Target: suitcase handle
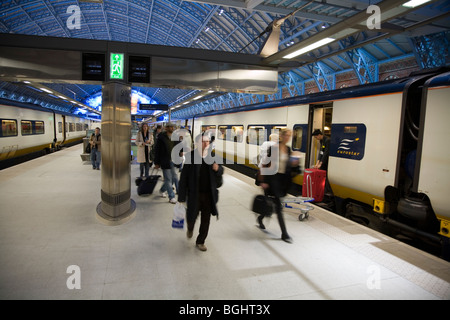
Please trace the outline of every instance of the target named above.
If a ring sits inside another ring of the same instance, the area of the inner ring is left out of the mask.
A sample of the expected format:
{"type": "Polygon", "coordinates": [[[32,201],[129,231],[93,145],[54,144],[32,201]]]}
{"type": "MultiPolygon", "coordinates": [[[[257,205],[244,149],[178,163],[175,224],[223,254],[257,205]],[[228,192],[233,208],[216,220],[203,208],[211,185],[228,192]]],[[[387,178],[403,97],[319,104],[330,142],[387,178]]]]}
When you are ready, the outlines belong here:
{"type": "Polygon", "coordinates": [[[306,177],[307,179],[306,183],[307,187],[307,197],[312,197],[312,180],[311,175],[309,175],[306,177]]]}

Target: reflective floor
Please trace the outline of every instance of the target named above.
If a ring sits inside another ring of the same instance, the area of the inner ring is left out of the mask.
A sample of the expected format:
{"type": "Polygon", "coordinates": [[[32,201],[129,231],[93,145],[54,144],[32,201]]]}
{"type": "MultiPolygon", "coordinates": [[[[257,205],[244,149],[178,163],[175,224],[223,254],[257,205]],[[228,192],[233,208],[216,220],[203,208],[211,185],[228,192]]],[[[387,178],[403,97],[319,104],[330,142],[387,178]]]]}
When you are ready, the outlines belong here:
{"type": "MultiPolygon", "coordinates": [[[[265,222],[267,229],[264,233],[256,227],[255,215],[250,210],[252,199],[260,192],[251,179],[226,168],[219,203],[220,220],[212,219],[205,253],[195,248],[195,236],[187,240],[185,230],[172,229],[171,224],[174,205],[158,195],[159,182],[152,196],[140,197],[132,184],[132,196],[137,206],[135,217],[127,223],[117,226],[106,226],[96,219],[96,207],[100,200],[101,171],[93,170],[88,162],[83,163],[80,157],[81,149],[80,145],[0,171],[0,299],[246,299],[450,299],[450,263],[413,248],[405,244],[316,207],[306,221],[298,221],[298,210],[288,209],[284,212],[287,228],[294,241],[291,245],[280,240],[280,229],[275,216],[265,222]]],[[[139,174],[139,165],[131,164],[132,182],[139,174]]]]}

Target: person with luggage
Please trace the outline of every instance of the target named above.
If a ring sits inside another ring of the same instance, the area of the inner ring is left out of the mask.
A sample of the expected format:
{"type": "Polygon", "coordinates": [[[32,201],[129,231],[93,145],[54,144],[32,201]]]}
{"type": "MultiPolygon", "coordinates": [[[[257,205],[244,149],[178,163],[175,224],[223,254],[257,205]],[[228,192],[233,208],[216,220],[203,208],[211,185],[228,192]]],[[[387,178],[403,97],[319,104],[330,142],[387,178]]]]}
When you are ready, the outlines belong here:
{"type": "Polygon", "coordinates": [[[262,159],[266,159],[267,152],[270,147],[278,143],[279,141],[279,135],[275,133],[274,133],[269,136],[269,141],[264,141],[260,148],[260,153],[257,158],[258,159],[257,164],[258,162],[258,167],[261,168],[263,164],[262,163],[262,159]]]}
{"type": "MultiPolygon", "coordinates": [[[[259,175],[260,185],[264,190],[265,195],[272,198],[274,203],[277,216],[281,231],[281,239],[286,242],[292,243],[292,239],[289,235],[287,231],[282,211],[282,207],[281,198],[286,195],[292,180],[291,175],[293,167],[296,167],[300,164],[298,158],[291,158],[291,148],[286,144],[291,140],[292,132],[290,129],[282,129],[280,132],[280,136],[279,143],[271,146],[267,152],[267,159],[262,159],[263,166],[267,167],[275,165],[275,168],[278,168],[276,174],[264,175],[264,170],[261,170],[261,175],[259,175]],[[279,156],[277,157],[272,157],[272,154],[279,156]],[[278,162],[275,164],[271,162],[278,162]]],[[[257,219],[259,229],[266,229],[263,223],[264,215],[260,215],[257,219]]]]}
{"type": "Polygon", "coordinates": [[[160,192],[161,197],[166,197],[164,192],[167,192],[169,196],[169,203],[176,204],[175,194],[171,185],[174,184],[177,192],[178,192],[178,178],[175,166],[172,160],[172,150],[174,146],[179,142],[177,141],[172,141],[172,134],[175,129],[175,124],[170,122],[166,124],[165,131],[159,134],[155,146],[155,156],[154,160],[155,168],[157,169],[161,168],[163,172],[164,182],[159,192],[160,192]]]}
{"type": "Polygon", "coordinates": [[[101,154],[101,138],[100,129],[101,128],[97,127],[95,129],[95,133],[92,134],[90,138],[89,142],[91,146],[91,155],[90,155],[93,168],[93,170],[100,170],[101,154]]]}
{"type": "Polygon", "coordinates": [[[137,134],[135,143],[138,147],[137,152],[137,161],[140,165],[140,178],[148,178],[149,174],[150,162],[151,162],[150,157],[150,150],[154,143],[153,134],[150,133],[149,128],[147,123],[143,123],[141,129],[137,134]]]}
{"type": "MultiPolygon", "coordinates": [[[[313,168],[322,170],[327,171],[328,167],[329,152],[330,146],[330,138],[324,135],[320,129],[315,129],[312,135],[316,140],[320,141],[320,149],[318,159],[316,163],[313,168]]],[[[326,173],[324,189],[324,194],[329,197],[333,197],[333,193],[326,173]]]]}
{"type": "Polygon", "coordinates": [[[312,134],[313,137],[320,142],[320,149],[318,159],[315,165],[314,166],[315,169],[327,170],[328,164],[329,153],[330,145],[330,139],[326,136],[324,135],[320,129],[316,129],[312,134]]]}
{"type": "Polygon", "coordinates": [[[218,192],[217,188],[222,185],[222,177],[224,170],[222,166],[214,162],[214,156],[209,148],[211,140],[210,136],[206,134],[201,134],[196,138],[197,146],[198,147],[186,154],[186,160],[181,173],[179,185],[178,202],[183,204],[187,201],[186,219],[187,223],[187,238],[193,237],[193,230],[197,218],[200,212],[201,219],[200,223],[199,234],[196,240],[196,247],[202,251],[206,251],[205,241],[208,234],[211,214],[218,217],[218,212],[216,204],[218,201],[218,192]]]}

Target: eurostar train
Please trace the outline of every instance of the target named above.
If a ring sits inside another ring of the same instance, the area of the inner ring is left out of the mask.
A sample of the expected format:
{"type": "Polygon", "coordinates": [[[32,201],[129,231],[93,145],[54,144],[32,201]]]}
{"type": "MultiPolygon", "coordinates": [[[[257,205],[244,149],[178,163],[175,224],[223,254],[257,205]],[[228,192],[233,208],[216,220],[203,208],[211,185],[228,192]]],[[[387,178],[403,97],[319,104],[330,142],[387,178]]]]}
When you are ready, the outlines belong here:
{"type": "MultiPolygon", "coordinates": [[[[450,71],[446,70],[417,73],[405,78],[268,102],[207,113],[185,121],[185,126],[193,128],[193,137],[207,129],[215,135],[215,154],[223,155],[224,163],[237,163],[243,166],[256,168],[254,160],[258,155],[260,146],[271,134],[283,128],[289,128],[293,131],[291,147],[301,155],[301,169],[310,168],[316,163],[319,144],[311,137],[314,129],[321,129],[331,140],[327,176],[332,189],[332,204],[336,213],[352,218],[367,225],[378,224],[397,230],[411,238],[437,243],[448,251],[450,220],[450,148],[445,144],[450,136],[450,71]]],[[[301,190],[303,173],[294,178],[297,189],[301,190]]]]}
{"type": "Polygon", "coordinates": [[[47,153],[55,151],[65,146],[69,146],[81,142],[86,135],[86,130],[94,129],[96,126],[100,126],[100,122],[93,120],[82,118],[72,114],[55,111],[32,104],[0,99],[0,169],[2,169],[47,153]]]}

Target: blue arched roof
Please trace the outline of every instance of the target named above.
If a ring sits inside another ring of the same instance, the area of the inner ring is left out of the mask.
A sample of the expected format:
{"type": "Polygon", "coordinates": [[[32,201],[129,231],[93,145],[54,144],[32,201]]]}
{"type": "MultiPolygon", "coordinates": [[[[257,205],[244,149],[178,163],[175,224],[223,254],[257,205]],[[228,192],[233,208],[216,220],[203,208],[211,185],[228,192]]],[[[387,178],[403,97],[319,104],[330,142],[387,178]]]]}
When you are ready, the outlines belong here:
{"type": "MultiPolygon", "coordinates": [[[[197,1],[163,0],[2,0],[0,7],[0,33],[10,33],[45,36],[118,41],[247,53],[257,55],[267,35],[264,31],[271,22],[282,17],[296,9],[302,8],[295,16],[287,19],[281,27],[280,50],[306,39],[365,10],[369,4],[376,4],[382,1],[353,0],[339,1],[335,0],[321,1],[287,0],[213,0],[197,1]],[[79,12],[79,24],[72,18],[75,12],[79,12]]],[[[448,46],[450,22],[447,14],[450,10],[450,1],[439,0],[430,2],[411,13],[391,19],[387,25],[382,26],[388,30],[369,30],[363,27],[359,33],[310,53],[312,62],[280,74],[279,86],[291,95],[304,94],[305,85],[298,85],[307,81],[315,81],[321,90],[333,89],[333,75],[352,70],[360,76],[360,82],[377,82],[379,64],[399,59],[416,58],[418,67],[424,68],[424,51],[431,63],[444,55],[444,64],[448,64],[448,52],[429,48],[448,46]],[[398,30],[400,27],[407,31],[389,36],[389,30],[398,30]],[[421,21],[431,21],[415,28],[421,21]]],[[[190,95],[191,90],[138,87],[138,91],[163,104],[170,104],[181,97],[190,95]]],[[[100,86],[66,84],[45,84],[78,101],[83,101],[100,90],[100,86]]],[[[0,83],[0,91],[3,97],[18,96],[11,84],[0,83]]],[[[35,94],[22,88],[21,95],[26,96],[35,94]]],[[[67,106],[67,111],[73,111],[73,107],[67,106]]],[[[226,95],[233,99],[237,97],[226,95]]]]}

